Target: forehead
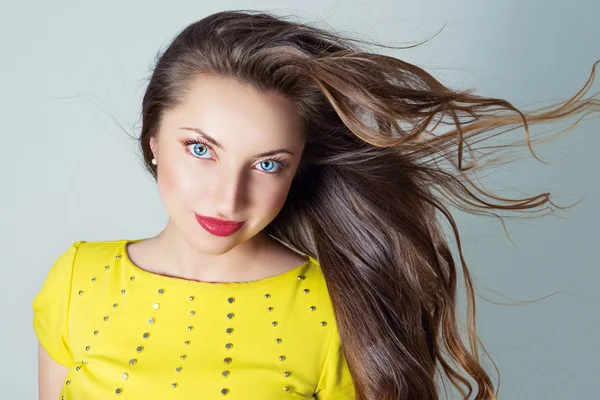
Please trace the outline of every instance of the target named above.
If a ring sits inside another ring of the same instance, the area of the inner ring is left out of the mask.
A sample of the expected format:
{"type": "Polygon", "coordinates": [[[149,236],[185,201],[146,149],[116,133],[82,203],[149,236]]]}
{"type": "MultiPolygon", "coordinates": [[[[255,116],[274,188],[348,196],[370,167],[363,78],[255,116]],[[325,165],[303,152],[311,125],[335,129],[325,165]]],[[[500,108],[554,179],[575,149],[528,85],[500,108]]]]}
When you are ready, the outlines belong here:
{"type": "Polygon", "coordinates": [[[231,142],[231,139],[237,140],[248,139],[262,140],[270,142],[286,143],[303,141],[303,130],[301,118],[297,112],[293,100],[274,91],[260,92],[253,87],[230,78],[211,76],[202,76],[191,83],[187,88],[184,100],[173,110],[165,114],[165,123],[178,125],[177,128],[185,126],[198,128],[225,142],[231,142]]]}

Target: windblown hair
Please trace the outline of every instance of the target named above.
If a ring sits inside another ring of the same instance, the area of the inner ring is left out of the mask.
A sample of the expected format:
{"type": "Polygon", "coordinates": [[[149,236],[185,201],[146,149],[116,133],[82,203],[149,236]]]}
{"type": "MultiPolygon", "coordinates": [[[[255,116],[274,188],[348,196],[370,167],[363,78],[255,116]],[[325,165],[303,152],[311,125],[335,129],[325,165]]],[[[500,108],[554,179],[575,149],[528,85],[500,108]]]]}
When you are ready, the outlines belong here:
{"type": "Polygon", "coordinates": [[[477,96],[470,91],[450,90],[421,68],[396,58],[362,50],[355,42],[368,43],[265,12],[239,10],[214,13],[184,28],[157,59],[143,99],[140,143],[146,168],[157,179],[148,138],[158,134],[162,115],[185,100],[191,82],[205,75],[233,78],[263,93],[273,91],[292,98],[302,119],[307,143],[283,209],[264,231],[302,253],[314,255],[321,264],[333,304],[342,343],[359,400],[439,399],[440,389],[436,383],[438,365],[466,400],[475,392],[475,399],[496,399],[497,392],[480,359],[475,319],[476,310],[473,284],[464,259],[458,229],[448,205],[467,212],[498,217],[497,210],[537,212],[553,206],[549,193],[518,199],[498,197],[474,182],[476,170],[509,159],[499,154],[526,143],[534,157],[546,164],[534,154],[528,126],[600,111],[597,98],[582,99],[594,78],[596,63],[584,88],[566,102],[524,113],[504,99],[477,96]],[[461,337],[457,311],[457,263],[462,270],[467,296],[468,346],[461,337]],[[508,144],[492,144],[490,139],[523,126],[526,140],[508,144]],[[460,260],[454,260],[438,216],[449,222],[457,244],[460,260]],[[466,149],[471,162],[462,160],[466,149]],[[448,127],[444,132],[436,132],[440,125],[448,127]]]}

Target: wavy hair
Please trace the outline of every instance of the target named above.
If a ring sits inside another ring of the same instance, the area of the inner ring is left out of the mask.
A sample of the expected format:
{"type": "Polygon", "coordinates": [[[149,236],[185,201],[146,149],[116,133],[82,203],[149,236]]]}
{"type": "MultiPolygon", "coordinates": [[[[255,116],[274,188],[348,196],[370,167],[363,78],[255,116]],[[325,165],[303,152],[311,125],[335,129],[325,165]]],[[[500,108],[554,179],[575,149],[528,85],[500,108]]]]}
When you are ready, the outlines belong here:
{"type": "MultiPolygon", "coordinates": [[[[517,199],[496,196],[475,182],[477,170],[508,161],[509,150],[527,146],[537,160],[529,133],[529,126],[600,111],[597,98],[582,99],[593,80],[597,61],[585,86],[568,101],[524,113],[504,99],[477,96],[470,90],[454,90],[445,86],[421,68],[397,58],[366,51],[356,43],[369,43],[273,14],[249,10],[231,10],[212,14],[182,29],[157,59],[142,102],[142,126],[139,140],[146,169],[157,179],[148,138],[158,134],[162,115],[184,101],[190,82],[205,74],[233,78],[262,92],[273,91],[292,98],[302,119],[307,143],[283,209],[264,231],[288,246],[318,258],[329,290],[344,351],[359,400],[438,399],[440,389],[436,383],[437,366],[467,400],[475,391],[475,399],[496,399],[497,392],[480,359],[479,346],[488,354],[477,336],[475,318],[476,311],[473,284],[463,256],[458,228],[448,206],[453,206],[465,212],[499,217],[498,210],[534,213],[553,207],[564,209],[551,202],[549,193],[517,199]],[[467,339],[462,338],[457,315],[457,264],[462,271],[467,295],[467,339]],[[491,139],[524,126],[525,140],[493,145],[491,139]],[[459,260],[454,259],[440,222],[448,221],[458,248],[459,260]]],[[[539,143],[554,138],[538,137],[539,143]]]]}

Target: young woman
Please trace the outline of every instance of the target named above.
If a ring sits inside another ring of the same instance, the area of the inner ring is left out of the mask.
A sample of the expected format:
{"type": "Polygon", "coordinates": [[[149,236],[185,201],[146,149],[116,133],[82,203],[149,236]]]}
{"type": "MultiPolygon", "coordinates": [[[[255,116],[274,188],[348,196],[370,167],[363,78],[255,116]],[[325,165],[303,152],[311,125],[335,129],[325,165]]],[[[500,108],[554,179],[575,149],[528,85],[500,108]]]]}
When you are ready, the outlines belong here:
{"type": "Polygon", "coordinates": [[[521,199],[498,198],[472,181],[487,155],[497,163],[508,146],[488,143],[494,136],[524,126],[528,146],[534,156],[528,125],[598,111],[597,99],[582,99],[594,75],[575,97],[557,106],[529,112],[520,111],[506,101],[448,89],[422,69],[392,57],[366,52],[339,35],[265,13],[231,11],[215,13],[185,28],[158,59],[142,103],[143,124],[139,140],[148,171],[155,178],[170,220],[157,236],[141,239],[73,243],[55,262],[34,302],[34,326],[39,342],[39,399],[321,399],[438,399],[437,368],[468,398],[496,399],[497,391],[480,361],[475,324],[475,298],[456,226],[447,204],[469,212],[495,215],[494,210],[536,210],[551,203],[548,193],[521,199]],[[449,222],[456,238],[468,297],[468,346],[461,337],[457,322],[457,261],[453,258],[438,216],[449,222]],[[435,128],[450,121],[452,128],[438,134],[435,128]],[[472,160],[464,163],[465,148],[472,160]]]}

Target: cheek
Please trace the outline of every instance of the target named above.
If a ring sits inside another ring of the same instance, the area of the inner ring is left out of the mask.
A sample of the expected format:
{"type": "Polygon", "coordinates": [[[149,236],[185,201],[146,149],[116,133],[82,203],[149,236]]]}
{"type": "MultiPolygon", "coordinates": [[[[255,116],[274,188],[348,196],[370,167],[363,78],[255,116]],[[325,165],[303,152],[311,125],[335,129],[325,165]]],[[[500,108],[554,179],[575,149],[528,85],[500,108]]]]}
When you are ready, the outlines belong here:
{"type": "Polygon", "coordinates": [[[197,174],[193,175],[190,170],[190,168],[185,166],[182,162],[178,162],[174,160],[166,160],[158,167],[158,184],[160,195],[165,205],[172,204],[178,204],[192,199],[197,192],[199,182],[197,174]]]}
{"type": "Polygon", "coordinates": [[[271,186],[265,185],[261,185],[262,187],[258,188],[253,198],[255,199],[255,209],[259,210],[265,219],[273,219],[279,212],[283,206],[289,192],[290,182],[286,183],[275,184],[271,186]]]}

